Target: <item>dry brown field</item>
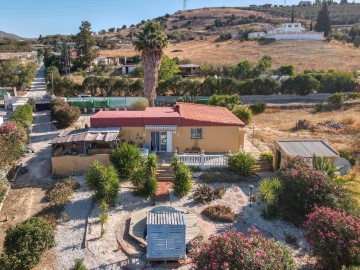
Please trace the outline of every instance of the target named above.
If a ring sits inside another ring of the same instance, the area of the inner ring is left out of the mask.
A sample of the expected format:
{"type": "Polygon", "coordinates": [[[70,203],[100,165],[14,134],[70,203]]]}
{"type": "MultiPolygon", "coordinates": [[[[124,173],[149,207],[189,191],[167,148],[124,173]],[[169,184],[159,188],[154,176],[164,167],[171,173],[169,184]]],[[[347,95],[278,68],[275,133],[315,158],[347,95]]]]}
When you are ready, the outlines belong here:
{"type": "MultiPolygon", "coordinates": [[[[328,43],[317,41],[280,41],[266,45],[261,45],[255,41],[245,41],[243,42],[232,40],[224,42],[215,42],[216,37],[212,36],[205,41],[198,40],[172,44],[165,50],[165,54],[171,57],[177,57],[180,59],[188,59],[197,64],[206,63],[210,63],[218,65],[235,64],[246,59],[252,62],[257,62],[262,56],[267,55],[271,56],[273,61],[273,69],[285,64],[294,64],[298,72],[308,69],[321,70],[327,70],[331,69],[345,71],[352,71],[359,68],[360,64],[360,48],[356,48],[351,44],[345,44],[335,41],[328,43]]],[[[126,45],[126,48],[115,50],[105,50],[99,53],[103,56],[115,56],[130,57],[138,54],[131,45],[126,45]]]]}
{"type": "MultiPolygon", "coordinates": [[[[360,106],[342,110],[318,113],[314,113],[314,109],[269,109],[263,114],[254,116],[252,123],[246,127],[247,137],[260,151],[264,151],[273,150],[274,141],[288,139],[321,139],[326,141],[337,150],[345,149],[351,151],[355,150],[352,141],[352,134],[355,132],[360,132],[360,106]],[[325,127],[321,127],[313,130],[295,130],[296,120],[304,120],[308,120],[312,126],[320,122],[331,121],[339,122],[345,125],[344,129],[336,130],[330,129],[325,127]]],[[[346,186],[354,195],[354,199],[360,204],[360,163],[358,158],[358,163],[346,177],[342,179],[346,186]]]]}

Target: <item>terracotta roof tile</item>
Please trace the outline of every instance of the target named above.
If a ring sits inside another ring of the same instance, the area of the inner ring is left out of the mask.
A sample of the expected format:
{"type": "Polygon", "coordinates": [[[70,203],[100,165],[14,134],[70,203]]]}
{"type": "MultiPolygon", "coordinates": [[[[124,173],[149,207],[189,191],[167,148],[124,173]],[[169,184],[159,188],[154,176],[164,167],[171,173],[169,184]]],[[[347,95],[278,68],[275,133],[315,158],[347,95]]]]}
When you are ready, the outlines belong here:
{"type": "Polygon", "coordinates": [[[113,127],[130,126],[161,125],[195,126],[237,126],[242,127],[246,125],[227,109],[223,107],[198,104],[182,103],[177,103],[174,108],[166,107],[158,107],[148,108],[144,111],[101,111],[91,117],[91,127],[113,127]]]}
{"type": "Polygon", "coordinates": [[[177,103],[178,108],[181,118],[181,122],[183,126],[190,125],[194,122],[199,122],[197,123],[205,125],[224,126],[245,126],[244,122],[243,122],[225,107],[206,105],[201,104],[181,103],[177,103]]]}

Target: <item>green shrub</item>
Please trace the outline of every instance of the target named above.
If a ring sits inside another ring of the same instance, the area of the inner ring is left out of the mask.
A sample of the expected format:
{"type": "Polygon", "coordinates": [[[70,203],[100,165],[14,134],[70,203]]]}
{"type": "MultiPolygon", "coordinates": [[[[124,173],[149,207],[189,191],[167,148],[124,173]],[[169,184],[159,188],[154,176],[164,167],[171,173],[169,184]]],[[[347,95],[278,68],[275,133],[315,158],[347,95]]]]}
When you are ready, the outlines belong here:
{"type": "Polygon", "coordinates": [[[138,99],[134,101],[131,105],[131,109],[135,111],[144,111],[148,106],[149,108],[149,103],[147,99],[145,98],[138,98],[138,99]]]}
{"type": "Polygon", "coordinates": [[[246,124],[249,124],[251,122],[252,118],[253,115],[251,110],[250,109],[243,106],[236,106],[234,110],[234,114],[241,120],[246,124]]]}
{"type": "Polygon", "coordinates": [[[6,192],[10,186],[9,182],[6,179],[0,178],[0,203],[2,202],[6,193],[6,192]]]}
{"type": "Polygon", "coordinates": [[[287,94],[295,94],[299,95],[304,96],[316,91],[319,87],[319,83],[317,79],[315,78],[310,74],[303,74],[303,73],[289,78],[282,83],[281,89],[282,93],[287,94]]]}
{"type": "Polygon", "coordinates": [[[263,152],[261,153],[260,154],[260,161],[265,161],[269,164],[272,165],[273,159],[273,153],[271,152],[263,152]]]}
{"type": "Polygon", "coordinates": [[[347,101],[348,100],[355,100],[360,99],[360,92],[353,92],[349,94],[346,96],[347,101]]]}
{"type": "Polygon", "coordinates": [[[154,197],[156,194],[158,185],[157,180],[155,177],[151,177],[145,181],[144,190],[143,189],[143,194],[148,197],[154,197]]]}
{"type": "Polygon", "coordinates": [[[320,81],[319,92],[326,93],[346,92],[350,92],[353,91],[356,84],[356,81],[353,73],[351,72],[338,72],[332,71],[334,72],[328,72],[323,75],[320,81]]]}
{"type": "Polygon", "coordinates": [[[142,159],[141,154],[141,152],[139,148],[132,144],[127,143],[123,143],[119,148],[113,149],[110,156],[110,160],[113,164],[117,170],[119,175],[122,177],[124,177],[128,176],[139,167],[140,167],[142,159]]]}
{"type": "Polygon", "coordinates": [[[271,179],[262,179],[259,185],[258,197],[261,201],[265,202],[265,206],[264,210],[263,217],[267,219],[271,219],[276,217],[279,211],[277,206],[278,204],[278,200],[279,194],[283,191],[283,187],[282,182],[279,178],[275,178],[271,179]]]}
{"type": "Polygon", "coordinates": [[[31,105],[29,104],[24,104],[26,105],[19,106],[16,108],[12,116],[13,121],[22,126],[25,130],[29,131],[31,127],[31,124],[33,120],[33,109],[31,105]]]}
{"type": "Polygon", "coordinates": [[[235,106],[241,104],[239,95],[235,94],[231,95],[212,95],[209,99],[209,105],[213,105],[225,107],[229,109],[230,110],[232,110],[235,106]]]}
{"type": "Polygon", "coordinates": [[[340,108],[343,104],[345,99],[345,95],[342,93],[335,93],[333,94],[329,97],[327,101],[333,106],[337,108],[340,108]]]}
{"type": "Polygon", "coordinates": [[[146,175],[149,177],[154,177],[156,174],[158,167],[158,156],[155,154],[151,154],[149,155],[148,155],[144,163],[144,167],[146,175]]]}
{"type": "Polygon", "coordinates": [[[54,234],[49,224],[43,218],[31,218],[26,222],[7,229],[4,244],[4,251],[1,256],[1,262],[4,269],[19,270],[27,270],[32,268],[40,261],[41,257],[46,250],[53,247],[55,245],[54,234]]]}
{"type": "Polygon", "coordinates": [[[295,71],[295,66],[290,64],[289,65],[285,65],[279,66],[281,67],[276,70],[276,72],[277,74],[285,76],[294,76],[296,72],[295,71]]]}
{"type": "Polygon", "coordinates": [[[173,183],[174,194],[179,197],[183,197],[188,194],[191,190],[192,186],[192,173],[190,169],[184,166],[180,166],[180,167],[175,173],[173,183]]]}
{"type": "Polygon", "coordinates": [[[226,190],[224,186],[222,186],[218,188],[212,188],[206,184],[201,184],[197,189],[196,187],[193,197],[195,202],[206,203],[208,203],[214,200],[221,198],[225,195],[226,190]]]}
{"type": "Polygon", "coordinates": [[[180,160],[178,156],[173,156],[171,159],[171,167],[174,173],[175,174],[176,174],[178,170],[184,166],[182,162],[180,160]]]}
{"type": "Polygon", "coordinates": [[[229,206],[221,205],[216,205],[212,206],[209,206],[205,208],[202,212],[202,214],[212,220],[224,222],[234,222],[236,218],[236,216],[229,206]]]}
{"type": "Polygon", "coordinates": [[[266,110],[267,106],[267,104],[263,102],[257,102],[255,103],[251,105],[250,104],[250,109],[254,115],[260,114],[264,112],[266,110]]]}
{"type": "Polygon", "coordinates": [[[87,270],[86,266],[84,265],[83,260],[77,259],[76,258],[75,263],[74,267],[70,270],[87,270]]]}
{"type": "Polygon", "coordinates": [[[319,103],[315,104],[315,108],[314,106],[315,112],[321,112],[325,111],[325,105],[322,103],[319,103]]]}
{"type": "Polygon", "coordinates": [[[338,150],[339,153],[341,157],[342,157],[348,160],[352,166],[356,165],[357,159],[355,155],[348,150],[338,150]]]}
{"type": "Polygon", "coordinates": [[[335,178],[336,176],[336,174],[335,174],[337,170],[336,166],[334,166],[332,161],[323,157],[319,157],[314,155],[312,159],[312,167],[315,169],[319,171],[321,171],[331,178],[335,178]]]}
{"type": "Polygon", "coordinates": [[[104,202],[110,205],[115,203],[118,194],[119,186],[119,179],[116,171],[114,167],[110,166],[111,167],[106,167],[97,161],[94,161],[85,175],[85,179],[88,185],[90,190],[94,191],[94,197],[97,203],[104,202]]]}
{"type": "Polygon", "coordinates": [[[256,161],[254,157],[249,153],[244,152],[240,152],[233,155],[228,158],[228,164],[231,169],[236,172],[242,175],[243,176],[250,176],[255,165],[256,165],[256,161]]]}
{"type": "Polygon", "coordinates": [[[355,37],[353,43],[356,48],[360,47],[360,36],[359,35],[355,37]]]}
{"type": "Polygon", "coordinates": [[[130,180],[133,185],[134,185],[135,189],[135,194],[140,196],[151,197],[155,196],[155,195],[157,191],[157,181],[155,177],[153,176],[148,176],[145,170],[143,169],[139,169],[131,174],[130,176],[130,180]]]}
{"type": "Polygon", "coordinates": [[[52,115],[53,119],[57,122],[57,126],[60,128],[66,128],[70,126],[76,122],[80,116],[81,113],[79,108],[67,104],[65,105],[57,105],[53,106],[53,111],[52,115]]]}

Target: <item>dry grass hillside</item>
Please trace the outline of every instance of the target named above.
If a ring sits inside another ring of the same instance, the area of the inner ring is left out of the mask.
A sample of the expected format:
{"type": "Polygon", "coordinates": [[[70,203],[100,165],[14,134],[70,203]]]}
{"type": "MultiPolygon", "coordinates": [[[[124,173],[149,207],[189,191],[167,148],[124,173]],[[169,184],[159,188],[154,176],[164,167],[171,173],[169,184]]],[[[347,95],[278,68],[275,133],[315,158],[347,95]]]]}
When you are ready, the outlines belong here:
{"type": "MultiPolygon", "coordinates": [[[[215,42],[216,37],[214,36],[202,41],[200,40],[170,44],[164,53],[171,57],[177,57],[180,59],[189,59],[191,62],[200,64],[204,62],[222,65],[227,64],[234,64],[244,60],[248,60],[252,62],[256,62],[264,55],[270,55],[273,60],[273,64],[274,68],[284,64],[294,64],[299,72],[305,69],[326,70],[333,69],[345,71],[353,71],[355,67],[359,69],[360,49],[355,47],[351,44],[344,44],[340,42],[334,41],[327,43],[316,41],[280,41],[266,45],[261,45],[255,41],[246,41],[242,42],[234,40],[223,42],[215,42]]],[[[123,49],[103,51],[99,52],[103,56],[123,56],[130,57],[137,54],[131,45],[126,45],[123,49]]]]}
{"type": "MultiPolygon", "coordinates": [[[[213,25],[216,19],[220,20],[225,21],[231,16],[233,16],[235,22],[240,19],[247,18],[250,16],[257,17],[262,17],[266,19],[270,19],[279,22],[288,20],[287,18],[273,15],[269,13],[258,11],[246,10],[242,8],[230,7],[225,8],[204,8],[184,11],[180,11],[174,14],[168,19],[166,24],[167,30],[171,30],[175,28],[179,29],[183,28],[185,29],[190,26],[192,31],[199,31],[203,30],[208,26],[213,25]],[[190,25],[185,25],[188,21],[192,21],[190,25]]],[[[238,28],[240,25],[233,25],[235,26],[220,27],[215,30],[219,31],[225,31],[238,28]]],[[[241,26],[245,26],[257,28],[265,25],[263,23],[256,23],[242,24],[241,26]]]]}

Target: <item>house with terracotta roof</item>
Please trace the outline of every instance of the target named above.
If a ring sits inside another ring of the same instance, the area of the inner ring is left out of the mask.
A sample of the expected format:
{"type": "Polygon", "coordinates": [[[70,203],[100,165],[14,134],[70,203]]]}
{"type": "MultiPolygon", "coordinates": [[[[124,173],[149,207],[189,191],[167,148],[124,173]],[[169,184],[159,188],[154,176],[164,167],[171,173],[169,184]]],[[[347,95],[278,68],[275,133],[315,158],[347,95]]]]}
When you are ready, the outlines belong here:
{"type": "Polygon", "coordinates": [[[245,124],[226,108],[222,107],[198,104],[182,103],[176,103],[175,107],[151,107],[147,108],[143,111],[101,111],[91,117],[90,122],[92,128],[108,128],[112,127],[120,128],[119,137],[120,142],[130,142],[141,147],[145,147],[152,151],[172,153],[176,151],[180,152],[201,152],[199,151],[224,153],[230,151],[237,152],[244,147],[244,133],[243,128],[245,124]]]}

